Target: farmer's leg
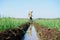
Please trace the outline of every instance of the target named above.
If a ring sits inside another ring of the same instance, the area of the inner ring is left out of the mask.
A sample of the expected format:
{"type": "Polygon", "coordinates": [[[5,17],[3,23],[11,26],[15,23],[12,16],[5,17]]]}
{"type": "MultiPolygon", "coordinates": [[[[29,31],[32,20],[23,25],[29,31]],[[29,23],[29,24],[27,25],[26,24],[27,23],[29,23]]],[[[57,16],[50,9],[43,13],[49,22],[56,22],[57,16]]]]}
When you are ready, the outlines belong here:
{"type": "Polygon", "coordinates": [[[32,20],[32,17],[30,17],[30,20],[32,20]]]}

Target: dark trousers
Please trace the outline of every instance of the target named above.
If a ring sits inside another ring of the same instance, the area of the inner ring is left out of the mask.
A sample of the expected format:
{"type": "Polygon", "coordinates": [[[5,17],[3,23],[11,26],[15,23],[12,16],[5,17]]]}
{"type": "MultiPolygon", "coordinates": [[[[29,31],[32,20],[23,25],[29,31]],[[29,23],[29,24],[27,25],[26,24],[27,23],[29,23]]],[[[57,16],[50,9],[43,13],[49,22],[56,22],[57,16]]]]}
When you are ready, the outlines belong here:
{"type": "Polygon", "coordinates": [[[32,20],[32,17],[30,17],[30,20],[32,20]]]}

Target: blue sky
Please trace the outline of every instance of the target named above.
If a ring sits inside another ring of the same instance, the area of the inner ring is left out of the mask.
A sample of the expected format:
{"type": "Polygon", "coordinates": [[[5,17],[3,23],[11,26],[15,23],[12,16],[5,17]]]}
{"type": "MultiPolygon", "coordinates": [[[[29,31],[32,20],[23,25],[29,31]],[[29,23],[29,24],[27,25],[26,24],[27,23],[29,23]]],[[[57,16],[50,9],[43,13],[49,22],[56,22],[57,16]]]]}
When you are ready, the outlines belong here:
{"type": "Polygon", "coordinates": [[[28,12],[31,10],[33,10],[33,18],[60,18],[60,0],[0,0],[0,15],[6,17],[4,16],[9,17],[10,15],[10,17],[23,18],[28,18],[28,12]]]}

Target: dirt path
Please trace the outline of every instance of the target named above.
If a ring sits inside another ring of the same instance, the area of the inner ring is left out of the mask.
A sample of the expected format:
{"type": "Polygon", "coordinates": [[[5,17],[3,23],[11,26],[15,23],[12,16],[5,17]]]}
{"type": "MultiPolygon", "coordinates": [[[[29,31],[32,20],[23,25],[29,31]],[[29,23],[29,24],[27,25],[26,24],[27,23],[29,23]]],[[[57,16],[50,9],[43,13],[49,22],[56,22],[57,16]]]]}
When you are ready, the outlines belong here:
{"type": "Polygon", "coordinates": [[[49,29],[45,27],[40,25],[37,23],[33,23],[33,24],[35,27],[38,35],[41,40],[59,40],[55,38],[58,38],[56,37],[57,33],[56,34],[56,29],[49,29]]]}

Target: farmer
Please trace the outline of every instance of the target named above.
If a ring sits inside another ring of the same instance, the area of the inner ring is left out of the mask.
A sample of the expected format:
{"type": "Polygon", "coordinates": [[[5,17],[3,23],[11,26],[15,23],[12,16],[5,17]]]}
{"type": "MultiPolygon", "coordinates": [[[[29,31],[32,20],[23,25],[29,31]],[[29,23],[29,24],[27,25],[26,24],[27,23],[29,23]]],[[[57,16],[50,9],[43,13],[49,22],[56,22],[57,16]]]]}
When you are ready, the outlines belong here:
{"type": "Polygon", "coordinates": [[[30,20],[32,20],[32,11],[30,11],[28,15],[29,15],[30,20]]]}

